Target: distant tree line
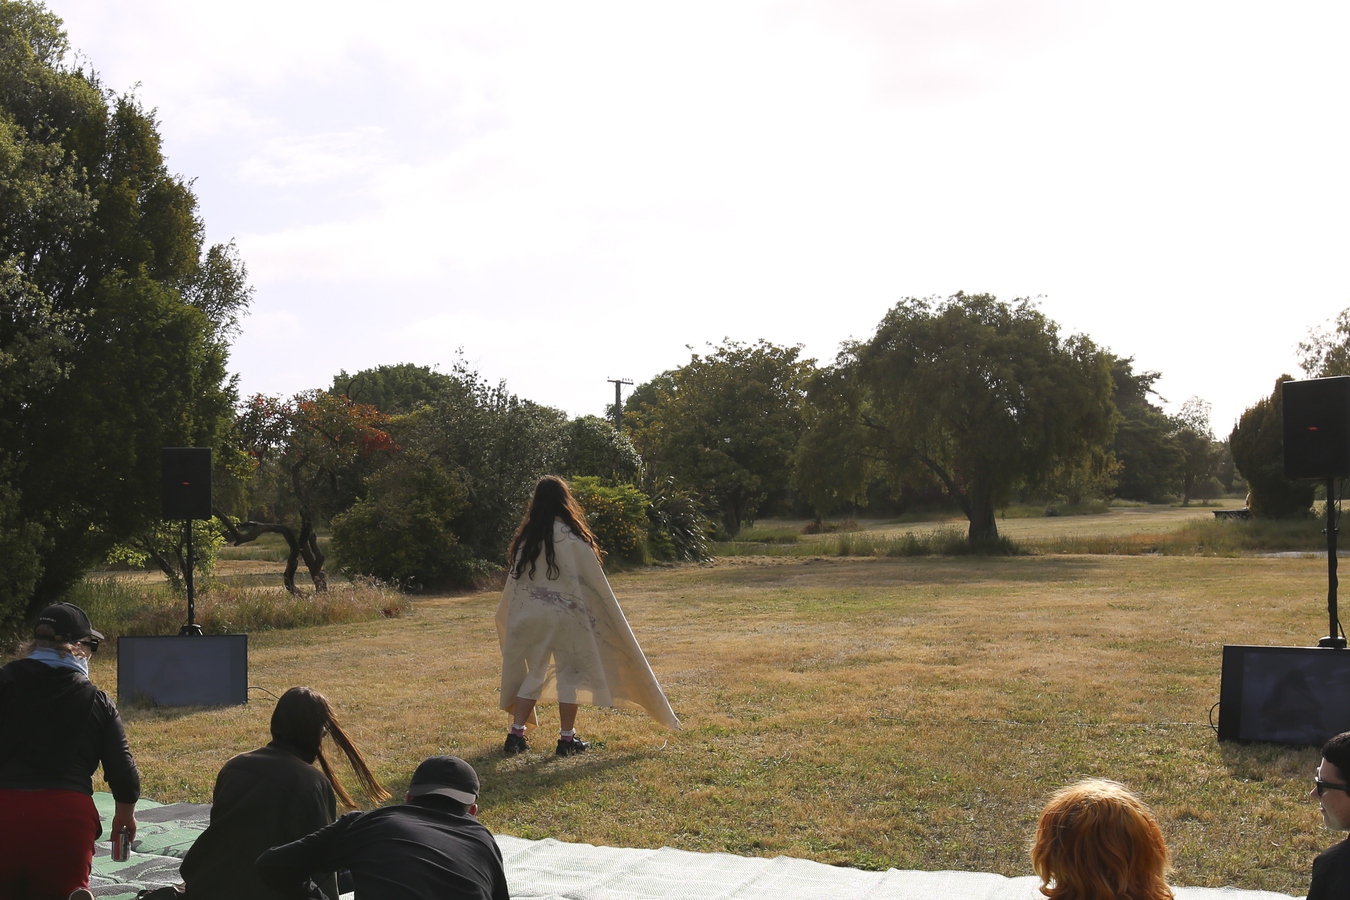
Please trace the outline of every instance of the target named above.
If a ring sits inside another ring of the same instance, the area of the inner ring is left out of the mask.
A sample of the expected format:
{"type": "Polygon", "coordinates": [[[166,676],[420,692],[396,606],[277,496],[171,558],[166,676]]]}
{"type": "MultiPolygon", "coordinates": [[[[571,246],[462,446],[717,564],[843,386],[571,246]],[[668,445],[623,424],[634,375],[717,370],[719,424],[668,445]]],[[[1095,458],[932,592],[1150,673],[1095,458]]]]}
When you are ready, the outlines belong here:
{"type": "Polygon", "coordinates": [[[1212,436],[1207,402],[1192,397],[1171,417],[1154,401],[1157,372],[1135,372],[1132,358],[1115,356],[1081,335],[1066,336],[1027,299],[1002,302],[989,295],[956,294],[948,298],[904,299],[885,315],[871,339],[845,344],[832,366],[801,359],[800,348],[728,342],[635,388],[624,406],[624,425],[648,467],[691,486],[706,502],[726,537],[760,516],[785,514],[820,518],[858,513],[893,514],[935,505],[965,513],[972,542],[997,538],[996,510],[1016,501],[1075,504],[1117,498],[1149,502],[1206,500],[1245,487],[1224,443],[1212,436]]]}

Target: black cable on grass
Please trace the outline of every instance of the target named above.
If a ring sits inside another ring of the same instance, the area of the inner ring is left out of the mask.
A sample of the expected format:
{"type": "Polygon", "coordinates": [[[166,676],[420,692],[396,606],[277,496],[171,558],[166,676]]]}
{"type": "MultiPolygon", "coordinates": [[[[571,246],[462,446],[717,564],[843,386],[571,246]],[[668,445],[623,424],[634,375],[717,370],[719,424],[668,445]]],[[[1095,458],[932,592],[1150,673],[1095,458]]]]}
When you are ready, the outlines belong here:
{"type": "Polygon", "coordinates": [[[279,700],[279,697],[263,687],[255,685],[250,685],[248,688],[249,691],[260,691],[270,696],[275,701],[279,700]]]}

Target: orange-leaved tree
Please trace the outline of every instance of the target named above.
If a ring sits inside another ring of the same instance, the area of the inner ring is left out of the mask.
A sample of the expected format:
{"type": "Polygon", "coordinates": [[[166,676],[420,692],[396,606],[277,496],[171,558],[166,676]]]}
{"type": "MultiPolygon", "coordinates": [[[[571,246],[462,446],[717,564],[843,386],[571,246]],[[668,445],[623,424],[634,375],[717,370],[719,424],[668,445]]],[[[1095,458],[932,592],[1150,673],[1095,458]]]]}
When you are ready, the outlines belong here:
{"type": "Polygon", "coordinates": [[[296,591],[295,574],[302,559],[317,590],[326,590],[325,560],[315,530],[352,502],[359,479],[375,458],[397,452],[398,446],[387,429],[389,418],[373,406],[354,402],[347,397],[313,389],[286,399],[256,395],[243,405],[235,422],[241,444],[254,463],[245,519],[242,523],[221,509],[215,511],[234,546],[254,540],[264,533],[281,534],[289,549],[284,578],[287,590],[296,591]]]}

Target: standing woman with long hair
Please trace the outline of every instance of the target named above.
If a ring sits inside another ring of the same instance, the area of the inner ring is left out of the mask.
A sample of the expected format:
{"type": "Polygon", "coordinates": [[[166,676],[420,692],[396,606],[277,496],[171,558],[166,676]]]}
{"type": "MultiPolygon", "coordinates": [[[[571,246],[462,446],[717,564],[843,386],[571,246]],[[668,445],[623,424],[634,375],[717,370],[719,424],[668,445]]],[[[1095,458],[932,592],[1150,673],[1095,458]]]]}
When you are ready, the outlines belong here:
{"type": "Polygon", "coordinates": [[[599,547],[564,479],[546,475],[537,485],[530,507],[513,539],[508,553],[509,573],[496,618],[503,663],[500,707],[514,716],[505,744],[505,754],[527,752],[526,725],[534,720],[536,703],[552,701],[559,703],[560,734],[555,753],[565,757],[587,750],[590,745],[576,736],[575,721],[579,705],[643,709],[658,722],[673,729],[681,727],[636,640],[601,568],[599,547]]]}
{"type": "MultiPolygon", "coordinates": [[[[235,900],[247,897],[256,900],[282,900],[282,896],[263,883],[255,873],[254,862],[265,850],[303,837],[335,821],[337,800],[350,810],[357,806],[337,777],[322,748],[325,735],[345,754],[369,802],[378,804],[390,796],[379,783],[360,752],[338,722],[326,697],[309,687],[294,687],[284,693],[275,706],[270,723],[272,741],[261,749],[235,756],[222,767],[215,784],[209,825],[187,853],[179,870],[192,900],[235,900]]],[[[338,900],[336,872],[315,880],[330,900],[338,900]]]]}

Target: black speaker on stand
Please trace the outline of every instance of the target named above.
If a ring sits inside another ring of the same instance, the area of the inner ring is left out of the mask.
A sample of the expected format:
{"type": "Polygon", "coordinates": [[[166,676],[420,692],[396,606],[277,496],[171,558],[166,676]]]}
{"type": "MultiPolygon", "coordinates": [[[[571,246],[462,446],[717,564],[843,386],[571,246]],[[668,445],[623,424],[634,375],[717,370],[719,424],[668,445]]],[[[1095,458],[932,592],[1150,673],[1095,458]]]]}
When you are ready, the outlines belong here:
{"type": "Polygon", "coordinates": [[[194,582],[195,557],[193,544],[192,521],[211,519],[211,449],[194,448],[163,448],[161,457],[162,467],[162,518],[169,521],[183,520],[187,553],[184,573],[188,606],[188,621],[179,632],[183,635],[201,635],[201,628],[195,622],[195,605],[194,582]]]}
{"type": "Polygon", "coordinates": [[[189,617],[177,636],[118,637],[118,694],[121,703],[146,702],[164,706],[201,706],[246,704],[247,700],[247,634],[205,635],[195,621],[193,521],[212,519],[211,456],[210,448],[183,447],[162,449],[162,519],[184,522],[186,553],[184,573],[189,617]]]}
{"type": "Polygon", "coordinates": [[[1325,479],[1326,495],[1326,529],[1328,564],[1328,635],[1319,641],[1319,647],[1346,649],[1346,640],[1340,629],[1337,606],[1337,519],[1338,507],[1335,479],[1350,477],[1350,376],[1284,382],[1282,386],[1284,473],[1290,480],[1325,479]]]}
{"type": "Polygon", "coordinates": [[[1337,525],[1339,509],[1336,480],[1350,477],[1350,376],[1284,382],[1281,387],[1283,455],[1284,475],[1291,480],[1323,479],[1326,489],[1326,541],[1328,561],[1328,632],[1315,647],[1276,647],[1224,645],[1218,735],[1221,740],[1265,741],[1303,746],[1319,745],[1340,732],[1350,731],[1350,655],[1340,626],[1337,605],[1337,525]]]}

